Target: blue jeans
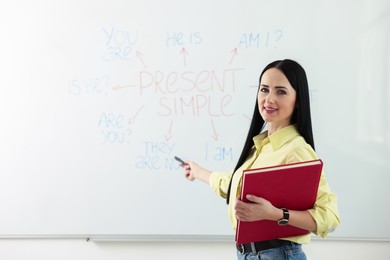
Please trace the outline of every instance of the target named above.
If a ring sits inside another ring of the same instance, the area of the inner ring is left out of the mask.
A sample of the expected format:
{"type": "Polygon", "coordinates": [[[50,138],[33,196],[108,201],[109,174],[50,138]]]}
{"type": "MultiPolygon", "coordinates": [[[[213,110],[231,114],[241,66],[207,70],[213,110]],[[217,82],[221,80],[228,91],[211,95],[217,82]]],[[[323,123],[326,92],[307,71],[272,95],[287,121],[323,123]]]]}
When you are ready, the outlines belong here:
{"type": "Polygon", "coordinates": [[[237,254],[238,260],[306,260],[306,256],[304,252],[302,250],[302,245],[298,244],[294,245],[287,245],[258,252],[257,254],[251,253],[241,254],[241,253],[237,251],[237,254]]]}

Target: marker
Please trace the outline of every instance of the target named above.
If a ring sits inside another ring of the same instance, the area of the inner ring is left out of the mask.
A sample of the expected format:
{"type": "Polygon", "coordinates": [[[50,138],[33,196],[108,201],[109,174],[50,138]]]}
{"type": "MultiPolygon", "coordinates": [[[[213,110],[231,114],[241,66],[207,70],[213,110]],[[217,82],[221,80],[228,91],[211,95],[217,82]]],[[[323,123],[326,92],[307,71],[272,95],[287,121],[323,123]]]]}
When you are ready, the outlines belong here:
{"type": "Polygon", "coordinates": [[[189,164],[183,161],[183,160],[176,156],[173,156],[175,157],[173,158],[179,162],[184,165],[188,165],[189,164]]]}

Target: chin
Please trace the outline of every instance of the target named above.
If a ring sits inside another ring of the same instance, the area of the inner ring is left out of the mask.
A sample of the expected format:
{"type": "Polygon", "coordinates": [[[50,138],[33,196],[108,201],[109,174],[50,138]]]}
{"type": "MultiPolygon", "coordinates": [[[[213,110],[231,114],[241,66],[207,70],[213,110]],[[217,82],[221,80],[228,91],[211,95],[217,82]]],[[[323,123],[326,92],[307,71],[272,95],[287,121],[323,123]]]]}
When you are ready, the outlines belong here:
{"type": "Polygon", "coordinates": [[[273,120],[267,116],[262,116],[262,117],[264,121],[264,122],[269,123],[273,122],[273,120]]]}

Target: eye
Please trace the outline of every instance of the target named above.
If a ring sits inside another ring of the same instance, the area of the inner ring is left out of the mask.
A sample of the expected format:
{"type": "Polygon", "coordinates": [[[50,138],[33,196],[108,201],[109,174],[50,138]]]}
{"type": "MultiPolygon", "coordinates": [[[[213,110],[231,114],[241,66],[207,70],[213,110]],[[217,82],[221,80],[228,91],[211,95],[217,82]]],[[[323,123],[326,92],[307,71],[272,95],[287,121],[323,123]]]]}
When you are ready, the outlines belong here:
{"type": "Polygon", "coordinates": [[[260,92],[269,92],[269,91],[268,87],[261,86],[260,88],[260,92]]]}
{"type": "Polygon", "coordinates": [[[285,90],[278,90],[278,94],[282,94],[283,95],[287,94],[285,90]]]}

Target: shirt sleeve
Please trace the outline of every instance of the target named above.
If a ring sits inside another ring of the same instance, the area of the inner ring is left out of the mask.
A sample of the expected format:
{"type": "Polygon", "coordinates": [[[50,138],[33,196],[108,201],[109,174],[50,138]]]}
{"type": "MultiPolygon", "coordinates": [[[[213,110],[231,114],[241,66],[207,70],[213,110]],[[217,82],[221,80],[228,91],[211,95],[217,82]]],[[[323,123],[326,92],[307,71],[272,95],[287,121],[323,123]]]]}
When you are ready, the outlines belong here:
{"type": "Polygon", "coordinates": [[[226,198],[229,185],[232,175],[231,173],[221,172],[213,172],[210,177],[209,182],[210,186],[214,193],[223,198],[226,198]]]}
{"type": "MultiPolygon", "coordinates": [[[[308,211],[316,222],[317,226],[317,230],[314,233],[318,236],[325,237],[337,227],[340,223],[338,210],[337,203],[337,199],[336,195],[332,192],[328,183],[325,176],[323,171],[321,175],[316,201],[312,209],[309,209],[308,211]]],[[[290,163],[295,162],[318,159],[314,150],[308,144],[300,146],[291,153],[291,157],[289,159],[290,163]]]]}
{"type": "Polygon", "coordinates": [[[317,224],[317,229],[314,233],[319,236],[325,237],[337,227],[340,223],[337,205],[337,199],[335,194],[331,192],[330,188],[327,181],[325,177],[324,171],[321,176],[316,202],[312,209],[308,210],[311,215],[315,220],[317,224]]]}

